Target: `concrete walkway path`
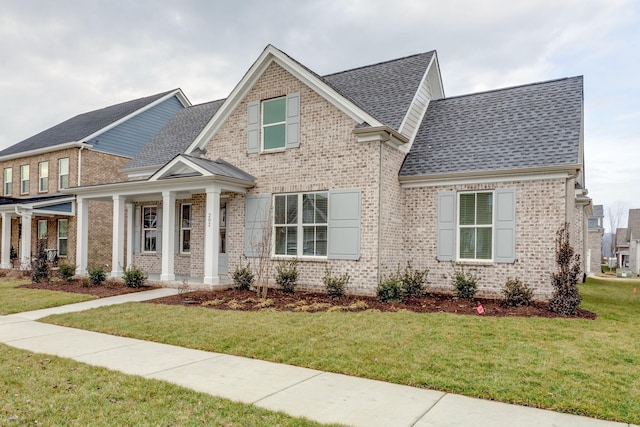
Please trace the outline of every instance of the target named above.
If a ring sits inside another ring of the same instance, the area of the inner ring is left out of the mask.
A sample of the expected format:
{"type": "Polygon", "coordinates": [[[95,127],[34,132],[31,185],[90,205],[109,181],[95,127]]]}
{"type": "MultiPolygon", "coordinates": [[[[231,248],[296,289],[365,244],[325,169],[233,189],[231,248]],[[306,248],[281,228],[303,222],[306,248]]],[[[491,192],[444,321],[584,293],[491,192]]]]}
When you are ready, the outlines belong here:
{"type": "Polygon", "coordinates": [[[322,422],[330,422],[356,426],[393,426],[446,427],[462,426],[489,427],[511,426],[622,427],[630,424],[609,422],[583,417],[471,398],[437,391],[428,390],[246,358],[196,350],[36,322],[35,320],[50,314],[78,311],[113,304],[150,299],[178,292],[174,289],[158,289],[53,308],[0,317],[0,342],[21,349],[69,358],[81,362],[147,378],[163,380],[195,390],[322,422]]]}

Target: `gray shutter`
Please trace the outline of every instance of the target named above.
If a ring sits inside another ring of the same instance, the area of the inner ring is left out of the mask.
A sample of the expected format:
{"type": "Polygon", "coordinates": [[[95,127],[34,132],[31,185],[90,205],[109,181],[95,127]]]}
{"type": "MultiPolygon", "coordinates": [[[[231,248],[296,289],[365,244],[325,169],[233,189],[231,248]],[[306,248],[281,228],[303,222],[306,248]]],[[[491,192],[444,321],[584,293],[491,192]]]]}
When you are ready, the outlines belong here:
{"type": "Polygon", "coordinates": [[[133,222],[134,220],[133,246],[133,253],[140,253],[141,233],[141,206],[135,206],[134,217],[133,222]]]}
{"type": "Polygon", "coordinates": [[[271,201],[272,197],[271,194],[261,194],[259,195],[248,195],[245,199],[245,255],[248,257],[256,257],[260,256],[261,252],[266,256],[270,256],[271,249],[270,245],[271,241],[263,242],[263,233],[266,227],[271,227],[270,221],[271,201]],[[263,248],[264,243],[270,247],[263,248]],[[264,252],[260,251],[264,248],[264,252]]]}
{"type": "Polygon", "coordinates": [[[361,189],[341,189],[329,191],[328,246],[328,259],[358,260],[360,256],[361,212],[361,189]]]}
{"type": "Polygon", "coordinates": [[[495,248],[494,261],[498,263],[511,263],[515,262],[515,228],[516,208],[515,189],[511,188],[505,189],[497,189],[495,192],[495,223],[494,228],[495,238],[494,236],[495,248]]]}
{"type": "Polygon", "coordinates": [[[300,94],[298,93],[288,94],[286,100],[287,104],[286,111],[286,148],[297,148],[300,144],[300,94]]]}
{"type": "Polygon", "coordinates": [[[156,253],[162,253],[162,230],[163,226],[162,209],[162,205],[158,205],[156,209],[157,214],[156,223],[156,253]]]}
{"type": "Polygon", "coordinates": [[[260,101],[248,103],[247,122],[247,153],[258,153],[260,150],[260,101]]]}
{"type": "Polygon", "coordinates": [[[456,192],[438,192],[438,203],[437,210],[438,214],[437,223],[438,227],[437,232],[437,257],[438,261],[454,261],[456,258],[456,196],[456,192]]]}
{"type": "MultiPolygon", "coordinates": [[[[176,210],[176,215],[174,239],[174,254],[180,254],[180,244],[181,246],[180,237],[180,229],[182,222],[182,204],[178,204],[178,208],[176,210]]],[[[193,217],[193,212],[192,215],[193,217]]]]}

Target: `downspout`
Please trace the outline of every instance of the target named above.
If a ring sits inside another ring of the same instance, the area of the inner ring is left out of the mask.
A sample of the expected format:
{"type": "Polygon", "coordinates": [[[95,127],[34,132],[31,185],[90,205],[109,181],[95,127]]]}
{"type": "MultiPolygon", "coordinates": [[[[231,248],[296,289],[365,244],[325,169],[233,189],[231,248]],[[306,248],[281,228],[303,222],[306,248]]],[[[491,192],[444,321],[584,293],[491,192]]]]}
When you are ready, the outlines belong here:
{"type": "Polygon", "coordinates": [[[382,206],[383,190],[382,186],[383,174],[383,149],[384,141],[379,142],[379,183],[378,181],[379,189],[378,212],[378,231],[377,244],[378,248],[377,273],[377,284],[381,283],[381,264],[382,232],[381,228],[382,224],[382,206]]]}
{"type": "Polygon", "coordinates": [[[77,182],[77,186],[81,186],[81,179],[82,165],[81,158],[82,158],[81,154],[82,150],[86,147],[82,146],[80,146],[78,152],[78,169],[77,182]]]}

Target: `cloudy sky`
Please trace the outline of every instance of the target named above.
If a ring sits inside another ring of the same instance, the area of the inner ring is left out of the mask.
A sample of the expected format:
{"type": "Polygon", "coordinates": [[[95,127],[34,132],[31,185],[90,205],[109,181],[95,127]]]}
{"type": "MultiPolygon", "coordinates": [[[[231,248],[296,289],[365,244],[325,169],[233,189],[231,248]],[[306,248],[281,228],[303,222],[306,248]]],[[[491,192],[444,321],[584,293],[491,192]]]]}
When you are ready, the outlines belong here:
{"type": "Polygon", "coordinates": [[[306,1],[300,0],[169,1],[165,0],[60,0],[54,1],[0,0],[0,148],[7,147],[77,114],[136,98],[180,87],[194,104],[226,97],[268,43],[276,46],[321,75],[435,49],[438,53],[446,95],[451,96],[569,76],[585,75],[585,142],[587,186],[595,204],[605,204],[605,211],[640,207],[640,3],[636,0],[363,0],[306,1]]]}

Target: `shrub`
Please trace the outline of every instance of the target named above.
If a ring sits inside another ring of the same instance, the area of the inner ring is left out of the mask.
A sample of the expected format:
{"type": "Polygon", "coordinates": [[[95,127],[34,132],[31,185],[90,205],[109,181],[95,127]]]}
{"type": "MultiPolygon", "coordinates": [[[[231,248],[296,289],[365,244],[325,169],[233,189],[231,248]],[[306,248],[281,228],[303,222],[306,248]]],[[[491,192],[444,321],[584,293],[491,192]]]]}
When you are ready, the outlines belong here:
{"type": "Polygon", "coordinates": [[[509,278],[502,289],[502,293],[505,298],[503,302],[504,305],[514,307],[530,305],[533,295],[533,293],[528,285],[521,282],[518,278],[513,279],[509,278]]]}
{"type": "Polygon", "coordinates": [[[417,270],[412,268],[410,262],[408,262],[401,277],[402,289],[405,297],[420,297],[424,295],[426,288],[426,282],[429,271],[428,269],[422,270],[417,270]]]}
{"type": "Polygon", "coordinates": [[[60,275],[64,281],[69,281],[72,279],[76,272],[76,265],[72,264],[62,263],[59,265],[59,269],[60,275]]]}
{"type": "Polygon", "coordinates": [[[294,259],[280,262],[276,267],[276,282],[282,289],[286,293],[294,293],[298,278],[298,272],[297,268],[298,260],[294,259]]]}
{"type": "Polygon", "coordinates": [[[581,301],[577,286],[579,277],[581,272],[580,259],[580,255],[576,253],[570,243],[569,224],[565,223],[556,233],[556,262],[559,272],[552,274],[552,283],[554,290],[549,306],[550,311],[560,314],[567,315],[574,315],[581,301]]]}
{"type": "Polygon", "coordinates": [[[327,267],[325,270],[325,275],[323,279],[324,284],[328,295],[333,298],[339,298],[344,296],[346,288],[350,280],[350,277],[348,273],[346,273],[339,277],[333,277],[331,273],[331,269],[327,267]]]}
{"type": "Polygon", "coordinates": [[[404,292],[403,288],[402,281],[398,274],[395,274],[388,277],[379,283],[376,289],[376,294],[379,301],[386,302],[391,302],[395,301],[400,302],[404,299],[404,292]]]}
{"type": "Polygon", "coordinates": [[[461,266],[460,270],[456,270],[454,267],[454,271],[451,277],[451,281],[456,291],[456,296],[461,299],[473,300],[477,291],[477,283],[479,278],[470,272],[465,272],[464,267],[461,266]]]}
{"type": "Polygon", "coordinates": [[[37,255],[35,259],[31,262],[31,275],[32,283],[46,282],[50,281],[50,269],[47,258],[47,253],[45,247],[45,243],[43,240],[39,240],[37,247],[37,255]]]}
{"type": "Polygon", "coordinates": [[[106,278],[106,274],[103,267],[101,266],[90,266],[88,269],[88,273],[89,279],[92,285],[98,285],[102,284],[105,280],[106,278]]]}
{"type": "Polygon", "coordinates": [[[246,290],[250,290],[255,280],[255,276],[251,270],[249,262],[245,267],[241,262],[240,265],[236,266],[236,267],[231,276],[232,276],[234,282],[234,286],[239,289],[246,290]]]}
{"type": "Polygon", "coordinates": [[[147,279],[147,273],[140,269],[135,266],[131,266],[130,268],[124,270],[123,277],[126,286],[133,288],[143,288],[147,279]]]}

